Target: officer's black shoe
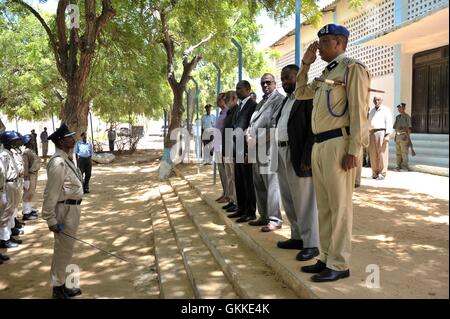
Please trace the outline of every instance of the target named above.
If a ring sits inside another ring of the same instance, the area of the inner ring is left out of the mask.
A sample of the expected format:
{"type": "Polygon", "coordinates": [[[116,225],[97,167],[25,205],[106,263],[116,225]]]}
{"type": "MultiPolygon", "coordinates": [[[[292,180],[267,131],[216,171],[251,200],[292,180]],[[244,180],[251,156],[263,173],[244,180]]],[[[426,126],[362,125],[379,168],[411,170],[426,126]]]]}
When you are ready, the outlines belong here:
{"type": "Polygon", "coordinates": [[[22,230],[17,228],[13,228],[12,230],[11,228],[11,232],[12,236],[19,236],[24,234],[24,231],[22,230]]]}
{"type": "Polygon", "coordinates": [[[239,209],[236,204],[234,204],[232,205],[224,211],[226,211],[228,213],[233,213],[238,211],[239,209]]]}
{"type": "Polygon", "coordinates": [[[222,205],[222,209],[226,210],[227,209],[235,205],[234,204],[234,203],[231,202],[227,204],[223,206],[222,205]]]}
{"type": "Polygon", "coordinates": [[[228,215],[229,218],[236,218],[241,217],[245,215],[246,214],[242,211],[237,210],[237,211],[232,214],[228,215]]]}
{"type": "Polygon", "coordinates": [[[26,224],[22,222],[20,222],[16,217],[14,220],[15,226],[14,224],[14,228],[18,228],[19,229],[24,228],[22,227],[26,224]]]}
{"type": "Polygon", "coordinates": [[[301,267],[301,271],[307,273],[319,273],[325,270],[326,268],[326,263],[322,262],[323,261],[318,260],[316,264],[312,265],[306,266],[301,267]]]}
{"type": "Polygon", "coordinates": [[[245,215],[241,217],[236,220],[236,223],[243,223],[251,221],[256,219],[256,216],[252,215],[245,215]]]}
{"type": "Polygon", "coordinates": [[[226,208],[226,212],[234,212],[238,211],[238,207],[237,205],[233,205],[227,209],[226,208]]]}
{"type": "Polygon", "coordinates": [[[82,294],[82,293],[81,289],[77,288],[68,289],[64,284],[63,287],[65,295],[66,295],[71,298],[82,294]]]}
{"type": "Polygon", "coordinates": [[[319,249],[315,247],[311,248],[305,248],[300,251],[296,256],[296,260],[301,261],[306,261],[311,259],[319,255],[319,249]]]}
{"type": "Polygon", "coordinates": [[[38,219],[38,218],[37,214],[30,213],[28,214],[24,214],[23,216],[23,220],[34,220],[38,219]]]}
{"type": "Polygon", "coordinates": [[[85,195],[86,194],[91,192],[90,191],[86,189],[87,190],[84,190],[85,195]]]}
{"type": "Polygon", "coordinates": [[[0,259],[0,265],[3,264],[3,260],[0,259]]]}
{"type": "Polygon", "coordinates": [[[289,239],[285,241],[279,241],[277,242],[277,246],[278,248],[287,249],[294,249],[299,250],[303,249],[303,241],[301,240],[293,239],[289,239]]]}
{"type": "Polygon", "coordinates": [[[0,248],[4,248],[8,249],[9,248],[13,248],[18,247],[18,244],[14,242],[13,242],[10,240],[0,240],[0,248]]]}
{"type": "Polygon", "coordinates": [[[339,271],[333,270],[329,268],[326,268],[326,269],[319,273],[312,276],[311,279],[314,282],[326,282],[335,281],[339,279],[346,278],[350,276],[350,270],[348,269],[344,271],[339,271]]]}
{"type": "Polygon", "coordinates": [[[68,296],[67,296],[64,290],[64,286],[60,286],[58,287],[53,287],[52,299],[67,299],[70,297],[68,296]]]}
{"type": "Polygon", "coordinates": [[[17,244],[22,244],[22,240],[16,239],[15,238],[11,236],[9,240],[10,241],[17,244]]]}
{"type": "Polygon", "coordinates": [[[8,261],[10,259],[9,256],[0,254],[0,261],[8,261]]]}

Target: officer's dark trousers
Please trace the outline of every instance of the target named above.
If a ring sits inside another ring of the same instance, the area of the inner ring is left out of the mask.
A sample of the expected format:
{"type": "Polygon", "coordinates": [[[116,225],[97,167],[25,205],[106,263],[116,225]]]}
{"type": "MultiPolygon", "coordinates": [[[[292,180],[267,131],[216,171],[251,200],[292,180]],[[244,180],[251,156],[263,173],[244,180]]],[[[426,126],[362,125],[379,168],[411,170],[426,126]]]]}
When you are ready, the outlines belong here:
{"type": "Polygon", "coordinates": [[[89,182],[91,177],[92,167],[92,162],[91,157],[87,158],[85,158],[79,157],[78,162],[78,166],[80,170],[84,177],[83,190],[88,191],[89,189],[89,182]]]}
{"type": "Polygon", "coordinates": [[[115,141],[113,140],[109,140],[109,146],[110,152],[113,152],[114,151],[115,141]]]}
{"type": "Polygon", "coordinates": [[[256,206],[256,200],[254,186],[253,181],[253,177],[252,164],[235,163],[235,183],[237,202],[239,210],[240,211],[249,216],[255,216],[256,206]]]}

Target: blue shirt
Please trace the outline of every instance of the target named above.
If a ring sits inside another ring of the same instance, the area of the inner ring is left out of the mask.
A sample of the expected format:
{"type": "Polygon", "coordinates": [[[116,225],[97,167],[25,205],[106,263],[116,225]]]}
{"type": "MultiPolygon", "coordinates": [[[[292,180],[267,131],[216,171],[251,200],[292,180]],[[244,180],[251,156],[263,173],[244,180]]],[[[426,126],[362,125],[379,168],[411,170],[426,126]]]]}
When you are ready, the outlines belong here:
{"type": "Polygon", "coordinates": [[[78,157],[83,158],[87,158],[91,157],[93,153],[93,149],[91,144],[88,142],[87,141],[85,142],[81,140],[82,141],[78,141],[75,148],[75,152],[78,157]]]}
{"type": "Polygon", "coordinates": [[[204,114],[206,115],[203,115],[201,121],[203,131],[204,130],[209,128],[213,128],[215,123],[216,119],[215,115],[212,114],[208,115],[204,114]]]}

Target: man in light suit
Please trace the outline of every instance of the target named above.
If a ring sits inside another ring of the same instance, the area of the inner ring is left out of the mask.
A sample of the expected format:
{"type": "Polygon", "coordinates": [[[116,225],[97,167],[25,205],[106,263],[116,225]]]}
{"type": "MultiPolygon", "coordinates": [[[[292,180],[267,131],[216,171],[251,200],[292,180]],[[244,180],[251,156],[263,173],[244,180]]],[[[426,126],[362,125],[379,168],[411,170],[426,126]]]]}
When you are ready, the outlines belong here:
{"type": "Polygon", "coordinates": [[[239,217],[236,222],[241,223],[250,221],[256,219],[256,203],[252,172],[252,164],[248,160],[248,147],[244,137],[244,133],[247,129],[249,125],[251,117],[257,104],[251,97],[251,85],[247,80],[241,80],[236,87],[236,94],[240,101],[239,105],[233,115],[232,123],[235,136],[234,150],[235,156],[235,182],[238,210],[227,217],[234,218],[239,217]]]}
{"type": "Polygon", "coordinates": [[[256,160],[253,165],[253,181],[255,189],[256,199],[258,209],[260,216],[258,220],[248,222],[252,226],[263,226],[260,231],[267,232],[281,228],[282,218],[280,210],[280,199],[278,181],[277,175],[269,171],[269,162],[266,157],[259,155],[265,148],[265,152],[261,154],[267,155],[270,147],[270,135],[271,119],[274,112],[283,102],[284,96],[277,91],[275,78],[272,74],[266,73],[261,78],[261,86],[264,94],[262,99],[258,104],[250,120],[250,124],[246,134],[249,149],[249,153],[256,155],[256,160]]]}

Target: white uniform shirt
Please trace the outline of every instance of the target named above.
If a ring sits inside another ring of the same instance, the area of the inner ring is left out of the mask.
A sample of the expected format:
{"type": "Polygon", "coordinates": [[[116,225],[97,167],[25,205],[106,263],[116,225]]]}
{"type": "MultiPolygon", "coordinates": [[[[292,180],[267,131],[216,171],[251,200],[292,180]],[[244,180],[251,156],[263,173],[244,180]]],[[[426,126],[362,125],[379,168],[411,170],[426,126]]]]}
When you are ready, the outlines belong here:
{"type": "Polygon", "coordinates": [[[3,163],[4,164],[5,174],[6,181],[11,180],[16,180],[19,176],[20,173],[17,165],[14,159],[13,153],[5,148],[4,148],[0,156],[3,163]]]}
{"type": "Polygon", "coordinates": [[[283,107],[282,112],[277,125],[277,140],[280,141],[287,141],[289,140],[288,133],[288,122],[292,108],[296,100],[294,94],[291,94],[283,107]]]}
{"type": "Polygon", "coordinates": [[[379,109],[378,110],[374,107],[370,110],[369,115],[369,128],[370,130],[377,129],[386,129],[386,134],[391,134],[392,132],[392,114],[388,107],[384,105],[380,105],[379,109]]]}

